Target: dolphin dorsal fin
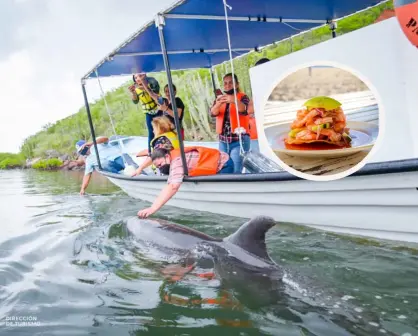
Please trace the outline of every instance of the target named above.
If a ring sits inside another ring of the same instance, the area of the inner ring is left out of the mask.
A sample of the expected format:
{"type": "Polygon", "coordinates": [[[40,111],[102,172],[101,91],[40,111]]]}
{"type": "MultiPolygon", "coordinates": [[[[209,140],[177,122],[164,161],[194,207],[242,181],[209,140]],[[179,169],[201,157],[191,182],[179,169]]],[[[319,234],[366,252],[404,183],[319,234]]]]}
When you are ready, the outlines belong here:
{"type": "Polygon", "coordinates": [[[238,246],[254,255],[266,260],[271,261],[266,249],[265,238],[267,232],[276,224],[273,218],[265,216],[259,216],[250,220],[242,225],[236,232],[225,238],[225,240],[238,246]]]}

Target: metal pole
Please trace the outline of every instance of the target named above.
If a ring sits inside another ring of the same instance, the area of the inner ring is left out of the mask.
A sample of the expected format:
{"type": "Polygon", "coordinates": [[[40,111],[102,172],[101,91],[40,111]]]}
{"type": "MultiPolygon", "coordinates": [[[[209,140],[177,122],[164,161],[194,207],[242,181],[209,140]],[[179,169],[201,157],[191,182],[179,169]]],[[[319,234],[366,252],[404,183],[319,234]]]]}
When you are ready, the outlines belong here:
{"type": "Polygon", "coordinates": [[[214,76],[213,70],[211,65],[210,69],[209,67],[212,82],[214,94],[215,96],[215,100],[216,98],[216,86],[214,76]]]}
{"type": "Polygon", "coordinates": [[[103,170],[102,169],[101,163],[97,147],[96,138],[93,124],[88,101],[85,87],[85,83],[83,79],[82,84],[82,88],[84,99],[86,109],[89,123],[91,135],[93,140],[94,147],[96,152],[96,158],[98,163],[99,169],[99,170],[103,170]]]}
{"type": "Polygon", "coordinates": [[[176,129],[179,141],[182,162],[183,164],[184,175],[187,176],[188,174],[188,169],[185,155],[184,148],[183,140],[181,136],[181,131],[179,118],[175,98],[172,80],[170,68],[163,31],[163,27],[165,24],[163,16],[157,14],[156,20],[156,24],[158,28],[159,35],[162,52],[167,78],[169,91],[172,104],[175,122],[176,129]]]}
{"type": "MultiPolygon", "coordinates": [[[[311,19],[296,19],[278,18],[255,16],[243,16],[239,17],[235,16],[231,16],[228,18],[230,21],[261,22],[290,23],[307,23],[324,24],[328,21],[325,20],[311,19]]],[[[170,19],[179,19],[202,20],[217,20],[224,21],[226,17],[218,15],[205,15],[183,14],[164,14],[163,17],[170,19]]]]}
{"type": "MultiPolygon", "coordinates": [[[[170,55],[175,54],[173,55],[180,54],[194,54],[224,52],[226,52],[230,50],[228,49],[206,49],[206,50],[202,48],[202,49],[181,50],[173,51],[167,51],[167,54],[170,55]]],[[[152,52],[128,52],[115,54],[114,57],[122,57],[141,56],[160,55],[163,53],[160,51],[154,51],[152,52]]],[[[238,52],[248,52],[253,50],[255,48],[235,48],[231,51],[238,52]]]]}

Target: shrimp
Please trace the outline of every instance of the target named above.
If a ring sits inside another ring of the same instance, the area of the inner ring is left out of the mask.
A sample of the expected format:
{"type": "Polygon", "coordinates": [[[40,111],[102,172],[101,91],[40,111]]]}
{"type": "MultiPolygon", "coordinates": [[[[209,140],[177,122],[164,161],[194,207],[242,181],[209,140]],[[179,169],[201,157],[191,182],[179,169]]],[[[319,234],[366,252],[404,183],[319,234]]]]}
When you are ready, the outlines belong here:
{"type": "Polygon", "coordinates": [[[346,126],[346,122],[342,121],[340,122],[338,122],[333,125],[334,130],[338,133],[342,133],[344,130],[346,126]]]}
{"type": "Polygon", "coordinates": [[[320,118],[316,119],[314,123],[317,125],[329,123],[332,123],[333,122],[333,118],[331,117],[328,117],[324,118],[320,118]]]}
{"type": "Polygon", "coordinates": [[[314,123],[313,122],[314,117],[318,115],[320,113],[316,110],[312,110],[302,119],[298,119],[293,122],[291,126],[291,129],[297,128],[301,128],[306,125],[314,123]]]}
{"type": "Polygon", "coordinates": [[[296,139],[305,140],[316,140],[317,136],[316,133],[313,132],[309,130],[303,130],[296,135],[296,139]]]}
{"type": "Polygon", "coordinates": [[[324,135],[329,137],[329,138],[332,142],[336,142],[340,141],[342,137],[341,134],[335,132],[334,130],[330,129],[321,129],[320,132],[321,135],[324,135]]]}
{"type": "Polygon", "coordinates": [[[307,115],[309,111],[306,109],[301,109],[297,111],[297,114],[296,119],[302,119],[307,115]]]}
{"type": "Polygon", "coordinates": [[[322,118],[326,117],[327,112],[328,111],[323,108],[315,108],[318,112],[318,113],[321,117],[322,118]]]}
{"type": "Polygon", "coordinates": [[[346,118],[341,108],[340,107],[337,111],[335,118],[336,121],[339,122],[346,122],[346,118]]]}

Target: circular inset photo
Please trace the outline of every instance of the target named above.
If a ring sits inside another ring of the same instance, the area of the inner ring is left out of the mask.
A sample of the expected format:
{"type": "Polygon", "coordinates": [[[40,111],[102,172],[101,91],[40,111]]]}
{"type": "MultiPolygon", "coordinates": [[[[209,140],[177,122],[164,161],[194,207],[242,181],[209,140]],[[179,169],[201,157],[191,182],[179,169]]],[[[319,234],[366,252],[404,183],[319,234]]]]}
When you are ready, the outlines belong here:
{"type": "Polygon", "coordinates": [[[375,145],[379,134],[379,105],[376,97],[372,90],[357,76],[346,70],[336,67],[324,65],[307,67],[294,72],[285,78],[273,89],[265,106],[264,117],[264,128],[266,137],[271,148],[281,162],[284,169],[302,178],[314,180],[334,180],[351,174],[365,165],[368,156],[375,145]]]}

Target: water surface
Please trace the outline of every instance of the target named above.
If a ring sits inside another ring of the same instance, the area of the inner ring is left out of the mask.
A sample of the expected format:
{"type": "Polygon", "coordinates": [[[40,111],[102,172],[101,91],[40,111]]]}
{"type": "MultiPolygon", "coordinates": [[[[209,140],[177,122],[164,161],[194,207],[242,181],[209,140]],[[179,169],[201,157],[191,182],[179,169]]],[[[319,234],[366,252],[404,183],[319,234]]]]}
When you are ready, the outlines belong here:
{"type": "MultiPolygon", "coordinates": [[[[418,250],[404,248],[403,244],[381,242],[375,243],[362,239],[352,239],[292,225],[281,223],[270,231],[266,240],[271,257],[285,268],[285,290],[274,303],[260,304],[263,287],[254,292],[245,290],[258,285],[246,283],[244,279],[233,288],[225,286],[221,279],[206,280],[187,277],[178,282],[169,282],[160,273],[161,266],[170,262],[138,248],[124,233],[125,219],[150,204],[130,198],[107,180],[95,175],[84,197],[78,195],[83,174],[75,172],[0,171],[0,220],[2,231],[0,238],[0,324],[0,335],[273,335],[418,335],[418,250]],[[223,297],[229,297],[234,304],[202,304],[202,300],[223,297]],[[17,318],[33,319],[33,326],[11,325],[10,321],[17,318]]],[[[166,206],[157,217],[190,226],[211,235],[223,237],[233,232],[245,219],[182,210],[166,206]]]]}

